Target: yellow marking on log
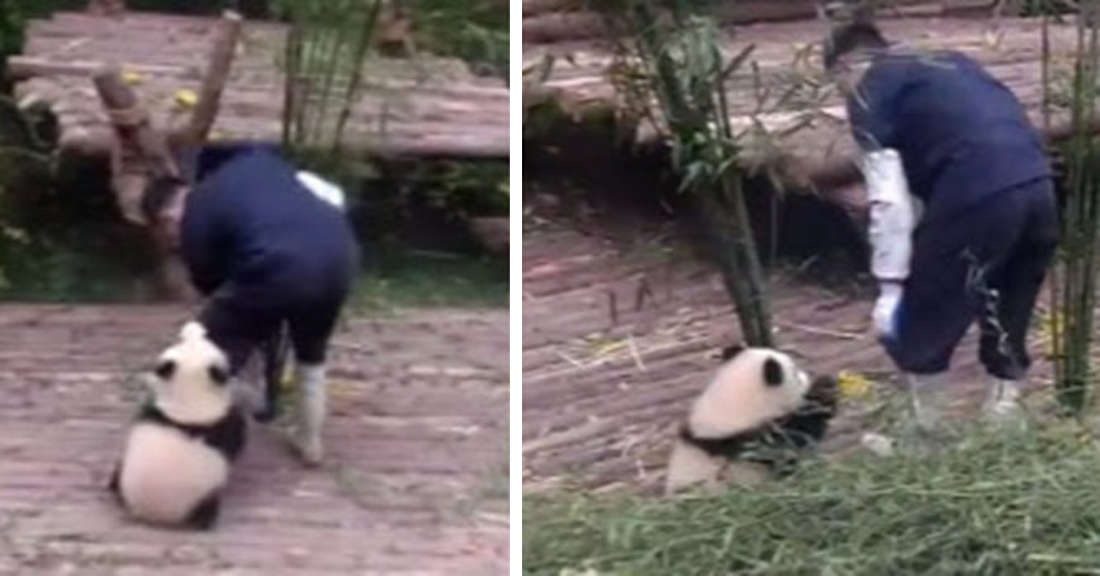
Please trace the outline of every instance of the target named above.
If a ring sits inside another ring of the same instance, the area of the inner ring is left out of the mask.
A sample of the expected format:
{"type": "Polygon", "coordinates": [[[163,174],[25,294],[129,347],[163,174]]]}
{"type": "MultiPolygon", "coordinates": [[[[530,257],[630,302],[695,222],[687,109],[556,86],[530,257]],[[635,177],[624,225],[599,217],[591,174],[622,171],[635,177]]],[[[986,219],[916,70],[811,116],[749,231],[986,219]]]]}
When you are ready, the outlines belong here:
{"type": "Polygon", "coordinates": [[[175,94],[175,102],[180,106],[188,108],[192,108],[197,105],[198,97],[194,91],[189,89],[180,89],[175,94]]]}
{"type": "Polygon", "coordinates": [[[141,74],[133,71],[124,71],[122,74],[122,78],[124,82],[128,85],[135,85],[139,84],[143,82],[144,78],[141,74]]]}

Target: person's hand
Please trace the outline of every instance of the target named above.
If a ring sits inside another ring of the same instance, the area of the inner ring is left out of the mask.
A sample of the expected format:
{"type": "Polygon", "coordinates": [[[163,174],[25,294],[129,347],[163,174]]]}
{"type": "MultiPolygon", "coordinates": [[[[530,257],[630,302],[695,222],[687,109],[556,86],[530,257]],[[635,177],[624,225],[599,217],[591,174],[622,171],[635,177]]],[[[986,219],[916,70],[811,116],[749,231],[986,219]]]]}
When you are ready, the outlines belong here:
{"type": "Polygon", "coordinates": [[[883,282],[880,287],[880,293],[877,299],[872,313],[873,327],[878,338],[893,338],[895,329],[895,315],[903,295],[903,289],[901,284],[893,282],[883,282]]]}

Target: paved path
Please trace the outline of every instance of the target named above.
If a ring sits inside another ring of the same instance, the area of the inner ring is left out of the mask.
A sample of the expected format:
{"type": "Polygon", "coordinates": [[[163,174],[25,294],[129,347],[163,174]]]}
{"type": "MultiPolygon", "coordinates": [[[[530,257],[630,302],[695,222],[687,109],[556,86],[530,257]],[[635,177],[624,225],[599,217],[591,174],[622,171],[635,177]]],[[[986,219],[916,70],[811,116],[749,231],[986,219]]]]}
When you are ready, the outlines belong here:
{"type": "Polygon", "coordinates": [[[331,416],[326,432],[328,463],[322,470],[308,471],[297,464],[272,429],[253,427],[253,439],[235,473],[218,528],[209,534],[151,529],[123,517],[104,488],[140,389],[129,376],[152,361],[185,318],[185,310],[169,307],[52,307],[0,306],[0,542],[0,575],[199,574],[351,574],[498,575],[507,573],[508,525],[507,482],[508,331],[507,312],[412,312],[389,318],[351,320],[337,335],[331,370],[331,416]]]}

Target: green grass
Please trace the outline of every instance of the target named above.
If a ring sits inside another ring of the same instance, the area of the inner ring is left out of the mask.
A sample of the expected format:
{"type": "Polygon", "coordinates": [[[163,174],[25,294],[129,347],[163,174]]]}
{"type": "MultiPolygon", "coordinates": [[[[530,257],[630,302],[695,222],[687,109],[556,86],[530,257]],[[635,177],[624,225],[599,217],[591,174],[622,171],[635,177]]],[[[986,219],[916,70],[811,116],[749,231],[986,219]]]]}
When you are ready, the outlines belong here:
{"type": "Polygon", "coordinates": [[[366,270],[361,276],[352,299],[352,310],[359,312],[391,311],[398,308],[429,307],[506,307],[508,303],[508,283],[507,262],[502,259],[481,258],[472,256],[418,252],[407,252],[398,256],[390,256],[378,267],[366,270]]]}
{"type": "Polygon", "coordinates": [[[1027,434],[994,434],[978,429],[953,448],[933,452],[908,450],[886,459],[867,454],[846,459],[842,464],[809,463],[792,478],[753,492],[735,491],[713,496],[691,495],[675,499],[657,499],[623,495],[598,497],[562,493],[524,498],[524,573],[543,575],[588,574],[659,575],[763,574],[820,575],[865,574],[1071,574],[1100,572],[1100,454],[1096,442],[1075,425],[1063,424],[1027,434]]]}
{"type": "Polygon", "coordinates": [[[102,303],[111,302],[142,301],[152,297],[153,291],[148,281],[148,272],[143,276],[140,270],[148,268],[152,260],[133,244],[133,237],[125,240],[104,235],[97,236],[86,230],[81,230],[65,237],[32,237],[0,235],[0,301],[12,301],[49,303],[72,302],[102,303]],[[117,248],[128,244],[129,248],[120,256],[117,248]]]}
{"type": "MultiPolygon", "coordinates": [[[[401,308],[437,307],[506,307],[508,300],[507,262],[502,259],[452,254],[410,252],[387,255],[379,265],[364,270],[356,284],[348,309],[353,313],[389,311],[401,308]]],[[[146,301],[154,296],[150,276],[137,275],[135,264],[111,257],[110,250],[78,250],[71,246],[37,246],[3,256],[5,239],[0,237],[0,301],[48,303],[112,303],[146,301]]]]}
{"type": "Polygon", "coordinates": [[[415,0],[412,4],[412,13],[417,41],[422,47],[433,53],[461,58],[469,64],[475,72],[507,77],[509,58],[509,3],[502,0],[415,0]]]}

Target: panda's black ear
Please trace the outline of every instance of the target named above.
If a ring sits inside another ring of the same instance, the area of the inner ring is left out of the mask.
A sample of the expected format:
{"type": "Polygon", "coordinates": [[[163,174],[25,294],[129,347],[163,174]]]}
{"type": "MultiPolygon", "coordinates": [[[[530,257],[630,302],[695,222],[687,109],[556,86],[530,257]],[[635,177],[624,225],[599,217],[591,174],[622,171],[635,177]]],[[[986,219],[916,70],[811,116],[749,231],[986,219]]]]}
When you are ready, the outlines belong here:
{"type": "Polygon", "coordinates": [[[726,361],[730,360],[740,354],[746,348],[741,344],[733,344],[733,345],[723,348],[721,356],[722,360],[726,361]]]}
{"type": "Polygon", "coordinates": [[[224,367],[215,365],[209,367],[208,372],[212,381],[220,385],[223,385],[229,380],[228,373],[224,367]]]}
{"type": "Polygon", "coordinates": [[[171,378],[175,372],[176,364],[173,360],[163,360],[156,366],[155,372],[156,376],[163,380],[167,380],[171,378]]]}
{"type": "Polygon", "coordinates": [[[776,359],[772,358],[768,358],[765,362],[763,368],[763,373],[764,381],[767,386],[774,387],[781,385],[783,381],[783,374],[782,367],[776,359]]]}

